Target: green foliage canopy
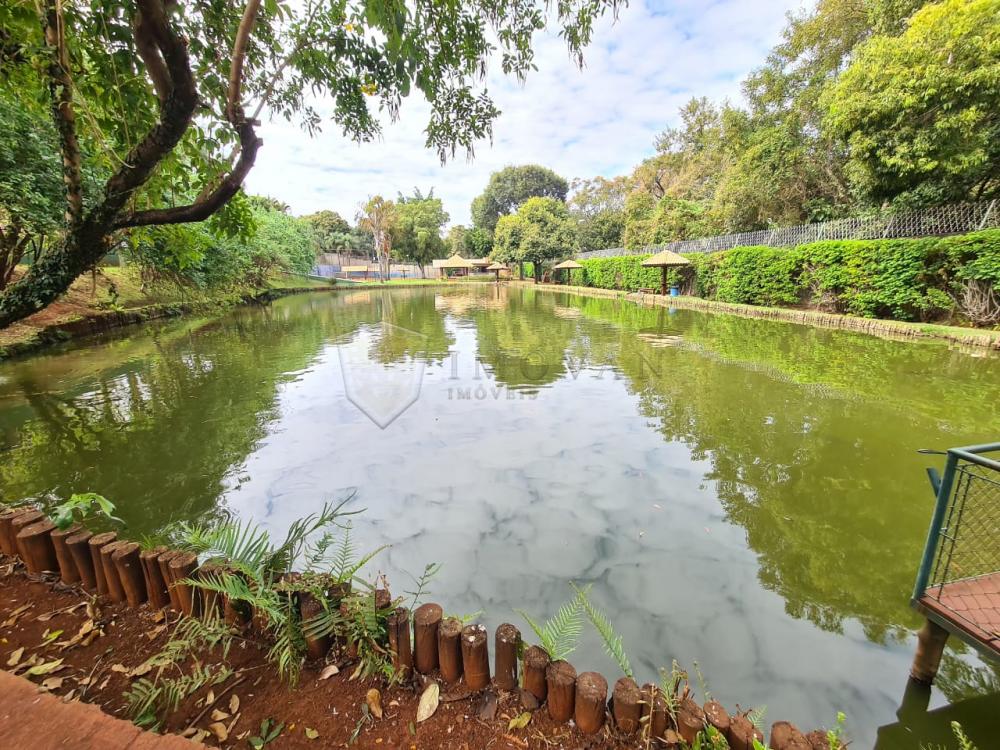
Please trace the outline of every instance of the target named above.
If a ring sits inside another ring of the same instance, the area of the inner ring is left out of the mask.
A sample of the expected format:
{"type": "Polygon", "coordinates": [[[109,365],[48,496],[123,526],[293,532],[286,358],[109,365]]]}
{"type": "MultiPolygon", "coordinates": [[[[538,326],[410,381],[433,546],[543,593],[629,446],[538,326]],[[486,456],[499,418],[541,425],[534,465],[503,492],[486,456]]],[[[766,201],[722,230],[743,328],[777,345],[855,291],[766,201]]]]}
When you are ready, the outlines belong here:
{"type": "Polygon", "coordinates": [[[868,40],[857,52],[855,60],[823,98],[827,127],[850,146],[847,168],[853,182],[874,201],[891,200],[920,204],[956,201],[972,196],[978,199],[1000,196],[1000,0],[945,0],[925,6],[915,14],[901,36],[878,35],[868,40]]]}
{"type": "Polygon", "coordinates": [[[489,136],[499,111],[483,87],[490,58],[498,56],[502,72],[523,78],[533,67],[532,35],[551,20],[579,64],[597,16],[618,10],[617,0],[510,3],[428,1],[407,5],[370,0],[177,4],[160,0],[139,0],[127,6],[105,0],[89,3],[17,0],[0,5],[0,76],[21,106],[36,113],[50,112],[57,127],[66,211],[61,241],[49,247],[22,278],[0,293],[0,328],[29,315],[55,300],[77,277],[103,258],[120,229],[200,222],[220,211],[238,192],[262,145],[254,127],[264,113],[297,121],[312,134],[322,121],[309,96],[329,102],[334,126],[358,141],[370,141],[381,132],[380,115],[397,118],[403,99],[416,89],[430,105],[425,141],[443,160],[489,136]],[[102,189],[89,190],[83,178],[88,163],[108,179],[102,189]]]}
{"type": "Polygon", "coordinates": [[[575,226],[564,203],[551,197],[534,197],[528,199],[518,210],[516,214],[503,216],[498,222],[494,240],[493,259],[503,263],[528,262],[533,263],[536,280],[540,277],[541,267],[544,262],[560,257],[571,255],[577,248],[575,226]]]}
{"type": "Polygon", "coordinates": [[[513,213],[526,201],[532,197],[548,197],[561,201],[565,200],[569,187],[567,181],[548,168],[537,165],[509,166],[492,174],[484,192],[473,201],[471,210],[474,227],[492,232],[501,216],[513,213]]]}
{"type": "Polygon", "coordinates": [[[394,228],[394,254],[401,258],[412,262],[422,267],[436,258],[443,257],[446,251],[446,245],[441,236],[441,231],[450,218],[444,210],[442,200],[433,196],[433,189],[426,197],[416,190],[413,196],[407,197],[400,194],[396,202],[396,220],[394,228]]]}

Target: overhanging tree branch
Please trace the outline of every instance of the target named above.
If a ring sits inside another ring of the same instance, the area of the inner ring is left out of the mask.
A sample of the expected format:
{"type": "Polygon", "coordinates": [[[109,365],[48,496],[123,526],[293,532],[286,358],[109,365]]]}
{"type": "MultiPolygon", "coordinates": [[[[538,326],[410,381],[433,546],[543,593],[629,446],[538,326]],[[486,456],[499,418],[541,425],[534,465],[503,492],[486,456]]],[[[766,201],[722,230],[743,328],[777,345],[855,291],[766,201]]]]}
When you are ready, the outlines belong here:
{"type": "Polygon", "coordinates": [[[235,38],[230,68],[230,76],[225,115],[239,136],[239,158],[233,168],[212,190],[200,195],[196,201],[188,205],[135,212],[116,221],[113,228],[118,229],[141,226],[175,224],[201,221],[208,218],[224,206],[240,189],[245,178],[252,168],[262,141],[257,137],[254,127],[256,120],[246,118],[242,103],[243,68],[247,48],[260,7],[260,0],[250,0],[245,9],[235,38]]]}

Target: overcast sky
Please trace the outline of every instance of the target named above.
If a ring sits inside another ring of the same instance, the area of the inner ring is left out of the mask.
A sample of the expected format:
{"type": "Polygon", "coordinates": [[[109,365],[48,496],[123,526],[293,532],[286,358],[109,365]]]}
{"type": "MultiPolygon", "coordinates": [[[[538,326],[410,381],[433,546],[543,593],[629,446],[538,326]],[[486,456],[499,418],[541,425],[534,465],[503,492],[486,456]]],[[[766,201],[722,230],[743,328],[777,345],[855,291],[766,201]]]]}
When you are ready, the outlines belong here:
{"type": "Polygon", "coordinates": [[[653,140],[666,126],[678,123],[678,108],[693,95],[740,101],[739,81],[764,60],[767,52],[779,39],[787,11],[800,8],[805,0],[633,0],[615,23],[606,18],[597,27],[581,71],[569,60],[564,44],[551,31],[536,35],[536,70],[523,86],[499,74],[489,76],[488,90],[502,112],[494,127],[494,139],[477,145],[474,161],[467,161],[462,153],[442,167],[435,152],[424,148],[428,106],[418,95],[404,100],[399,121],[385,122],[381,140],[359,145],[343,137],[331,123],[313,140],[296,126],[279,121],[265,123],[259,130],[265,144],[247,181],[249,192],[277,197],[289,204],[296,215],[331,208],[353,223],[359,204],[374,193],[394,198],[399,190],[408,195],[416,187],[441,197],[453,224],[469,224],[469,204],[483,189],[491,172],[510,164],[539,163],[567,178],[622,175],[654,151],[653,140]]]}

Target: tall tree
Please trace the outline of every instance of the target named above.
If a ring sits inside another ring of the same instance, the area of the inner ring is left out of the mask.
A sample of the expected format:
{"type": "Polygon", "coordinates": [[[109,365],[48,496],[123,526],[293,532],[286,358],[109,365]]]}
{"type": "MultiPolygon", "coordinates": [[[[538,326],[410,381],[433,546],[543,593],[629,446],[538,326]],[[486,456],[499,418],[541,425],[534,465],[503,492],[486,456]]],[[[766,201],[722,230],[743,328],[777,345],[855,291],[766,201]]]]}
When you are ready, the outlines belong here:
{"type": "Polygon", "coordinates": [[[317,250],[321,253],[331,253],[350,247],[350,240],[351,226],[340,214],[331,210],[322,210],[303,217],[311,226],[317,250]]]}
{"type": "Polygon", "coordinates": [[[373,246],[379,265],[380,275],[383,280],[388,280],[390,276],[390,266],[393,242],[393,237],[397,223],[397,213],[395,204],[379,195],[371,197],[360,207],[357,217],[359,227],[368,232],[372,237],[373,246]]]}
{"type": "Polygon", "coordinates": [[[565,201],[569,186],[566,180],[547,168],[537,165],[523,165],[521,166],[509,166],[492,174],[484,192],[473,201],[471,209],[474,226],[492,232],[501,216],[515,212],[521,204],[532,197],[548,197],[561,201],[565,201]]]}
{"type": "Polygon", "coordinates": [[[466,257],[467,253],[466,241],[469,232],[468,228],[463,225],[455,225],[450,228],[445,241],[449,255],[457,254],[466,257]]]}
{"type": "Polygon", "coordinates": [[[312,133],[321,121],[307,94],[332,100],[333,121],[348,135],[364,142],[379,135],[378,110],[396,118],[403,98],[416,87],[431,105],[426,144],[444,159],[490,135],[497,108],[482,89],[489,58],[498,54],[505,72],[523,77],[534,65],[530,39],[551,14],[577,63],[592,34],[594,17],[618,8],[617,0],[500,4],[478,0],[461,4],[436,0],[405,4],[366,0],[305,0],[299,4],[255,1],[181,4],[173,0],[95,0],[91,3],[13,0],[0,6],[0,75],[26,108],[46,99],[57,130],[65,197],[61,241],[50,244],[22,278],[0,293],[0,328],[39,310],[62,294],[74,279],[101,259],[120,232],[136,227],[197,222],[219,212],[239,190],[262,145],[255,128],[264,112],[297,119],[312,133]],[[87,159],[97,160],[110,175],[100,191],[87,191],[83,177],[87,159]]]}
{"type": "Polygon", "coordinates": [[[914,15],[901,36],[878,35],[863,45],[852,63],[823,100],[828,110],[825,122],[849,147],[848,170],[853,182],[874,201],[894,200],[909,205],[1000,197],[1000,0],[946,0],[928,5],[914,15]]]}
{"type": "Polygon", "coordinates": [[[442,257],[447,249],[441,235],[441,230],[449,218],[443,207],[442,199],[434,197],[433,188],[427,196],[422,195],[418,189],[413,196],[407,197],[400,194],[396,203],[396,222],[394,230],[395,254],[418,265],[423,276],[424,266],[436,258],[442,257]]]}
{"type": "Polygon", "coordinates": [[[505,263],[532,262],[534,269],[535,283],[541,280],[543,263],[556,258],[573,255],[578,246],[574,224],[564,203],[551,197],[532,197],[520,206],[516,214],[502,216],[498,222],[494,240],[493,259],[505,263]]]}
{"type": "Polygon", "coordinates": [[[575,221],[581,250],[596,250],[621,246],[624,227],[624,214],[625,200],[629,190],[629,179],[624,177],[610,179],[596,177],[588,180],[576,178],[571,184],[572,194],[568,202],[570,213],[575,221]]]}

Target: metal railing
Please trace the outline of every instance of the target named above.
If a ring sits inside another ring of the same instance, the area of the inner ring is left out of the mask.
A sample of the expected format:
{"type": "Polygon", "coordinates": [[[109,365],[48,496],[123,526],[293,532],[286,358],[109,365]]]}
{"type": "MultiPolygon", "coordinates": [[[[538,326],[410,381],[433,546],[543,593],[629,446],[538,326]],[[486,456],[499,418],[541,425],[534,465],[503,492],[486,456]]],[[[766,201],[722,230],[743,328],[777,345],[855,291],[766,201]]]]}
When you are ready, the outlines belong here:
{"type": "Polygon", "coordinates": [[[976,625],[965,613],[949,605],[949,586],[969,581],[1000,572],[1000,461],[985,454],[1000,453],[1000,443],[948,449],[943,476],[934,469],[928,471],[937,500],[913,594],[913,603],[930,597],[957,617],[976,625]]]}
{"type": "Polygon", "coordinates": [[[580,259],[654,253],[666,249],[680,253],[703,253],[720,251],[742,246],[765,245],[775,247],[789,247],[822,240],[865,239],[894,239],[954,235],[1000,226],[1000,201],[994,200],[940,206],[911,211],[856,217],[809,224],[678,241],[636,249],[614,248],[581,252],[576,256],[580,259]]]}

